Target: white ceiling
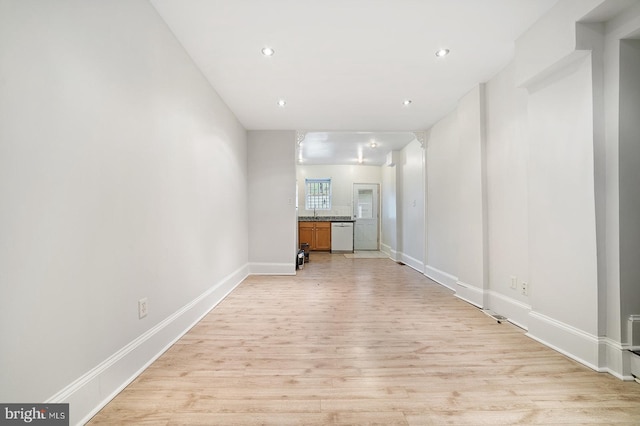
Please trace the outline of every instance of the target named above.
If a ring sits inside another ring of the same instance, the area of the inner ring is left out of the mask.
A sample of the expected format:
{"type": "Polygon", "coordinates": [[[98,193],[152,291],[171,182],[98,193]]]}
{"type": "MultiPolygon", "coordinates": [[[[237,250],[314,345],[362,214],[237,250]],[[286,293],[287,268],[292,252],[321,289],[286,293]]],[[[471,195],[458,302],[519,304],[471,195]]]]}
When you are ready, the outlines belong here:
{"type": "MultiPolygon", "coordinates": [[[[427,129],[454,108],[456,102],[476,84],[487,81],[508,63],[513,54],[515,40],[558,0],[150,0],[154,6],[203,73],[247,130],[286,129],[322,132],[326,135],[336,130],[348,145],[350,132],[382,132],[390,138],[392,132],[403,132],[427,129]],[[434,51],[446,47],[452,52],[444,58],[437,58],[434,51]],[[261,49],[266,46],[276,49],[272,57],[262,56],[261,49]],[[287,100],[284,108],[277,105],[278,99],[287,100]],[[402,106],[405,99],[412,99],[410,106],[402,106]]],[[[345,154],[352,158],[358,140],[348,153],[336,148],[333,163],[347,161],[345,154]]]]}
{"type": "Polygon", "coordinates": [[[334,131],[332,132],[307,132],[299,145],[298,156],[298,163],[318,165],[337,164],[351,165],[360,163],[366,165],[381,165],[385,163],[388,152],[401,149],[417,137],[413,132],[346,132],[334,131]]]}

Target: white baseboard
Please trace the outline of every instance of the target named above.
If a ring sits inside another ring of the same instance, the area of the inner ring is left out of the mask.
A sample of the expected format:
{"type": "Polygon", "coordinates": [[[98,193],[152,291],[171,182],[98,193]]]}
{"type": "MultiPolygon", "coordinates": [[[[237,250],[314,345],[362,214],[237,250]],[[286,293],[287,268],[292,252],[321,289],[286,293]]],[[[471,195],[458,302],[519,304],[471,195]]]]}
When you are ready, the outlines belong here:
{"type": "Polygon", "coordinates": [[[632,381],[633,377],[631,367],[631,352],[629,351],[629,347],[620,343],[607,338],[600,338],[601,371],[606,372],[621,380],[632,381]]]}
{"type": "Polygon", "coordinates": [[[400,260],[398,256],[398,252],[395,250],[391,248],[391,246],[385,244],[381,244],[380,251],[384,253],[389,256],[389,258],[396,262],[400,260]]]}
{"type": "Polygon", "coordinates": [[[438,283],[456,292],[456,284],[458,280],[456,277],[438,269],[428,265],[426,265],[424,274],[429,278],[438,283]]]}
{"type": "Polygon", "coordinates": [[[380,251],[386,254],[390,254],[391,248],[389,245],[382,243],[380,243],[380,251]]]}
{"type": "Polygon", "coordinates": [[[74,381],[45,402],[50,403],[70,403],[70,424],[85,424],[101,409],[199,321],[243,281],[249,274],[249,266],[245,265],[227,276],[204,293],[143,334],[88,372],[74,381]]]}
{"type": "Polygon", "coordinates": [[[599,367],[600,349],[600,339],[596,336],[532,310],[529,314],[529,319],[528,336],[581,363],[596,371],[604,371],[599,367]]]}
{"type": "Polygon", "coordinates": [[[295,262],[292,261],[291,263],[258,263],[254,262],[249,264],[250,275],[296,275],[296,267],[295,262]]]}
{"type": "Polygon", "coordinates": [[[399,261],[421,273],[424,273],[424,263],[404,253],[398,253],[399,257],[399,261]]]}
{"type": "Polygon", "coordinates": [[[598,372],[606,372],[621,380],[633,380],[630,370],[630,348],[608,338],[598,337],[539,313],[531,311],[531,306],[497,292],[489,290],[488,306],[493,312],[507,317],[510,322],[528,331],[527,336],[598,372]]]}
{"type": "Polygon", "coordinates": [[[471,304],[480,308],[485,308],[484,303],[484,297],[485,293],[484,290],[469,284],[456,280],[456,292],[455,296],[471,304]]]}
{"type": "Polygon", "coordinates": [[[487,292],[488,298],[488,308],[500,315],[507,317],[510,322],[523,329],[528,330],[528,323],[529,313],[531,310],[531,306],[509,297],[495,291],[490,290],[487,292]]]}

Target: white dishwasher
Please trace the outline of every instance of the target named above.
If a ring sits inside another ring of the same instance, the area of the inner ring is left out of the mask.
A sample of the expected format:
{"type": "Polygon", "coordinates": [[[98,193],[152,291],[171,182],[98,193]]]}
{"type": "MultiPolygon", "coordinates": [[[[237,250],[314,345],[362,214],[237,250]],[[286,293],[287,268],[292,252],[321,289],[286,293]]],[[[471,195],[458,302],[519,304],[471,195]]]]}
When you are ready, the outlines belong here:
{"type": "Polygon", "coordinates": [[[346,252],[353,253],[353,234],[354,230],[353,226],[353,222],[332,222],[331,229],[331,252],[346,252]]]}

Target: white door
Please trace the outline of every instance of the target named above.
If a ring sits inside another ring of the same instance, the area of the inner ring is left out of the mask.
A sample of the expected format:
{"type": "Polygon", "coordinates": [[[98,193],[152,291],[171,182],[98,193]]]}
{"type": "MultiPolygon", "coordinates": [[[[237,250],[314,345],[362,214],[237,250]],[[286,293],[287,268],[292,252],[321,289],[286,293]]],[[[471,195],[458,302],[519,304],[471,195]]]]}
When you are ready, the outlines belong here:
{"type": "Polygon", "coordinates": [[[378,232],[379,228],[378,223],[378,207],[379,189],[378,184],[354,184],[354,193],[353,198],[355,225],[354,230],[354,250],[378,250],[378,232]]]}

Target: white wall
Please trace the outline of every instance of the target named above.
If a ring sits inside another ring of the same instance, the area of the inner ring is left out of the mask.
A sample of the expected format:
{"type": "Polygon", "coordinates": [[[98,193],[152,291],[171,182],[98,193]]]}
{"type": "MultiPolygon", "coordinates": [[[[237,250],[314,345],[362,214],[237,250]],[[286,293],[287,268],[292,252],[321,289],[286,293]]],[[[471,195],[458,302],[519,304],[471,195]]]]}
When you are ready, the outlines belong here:
{"type": "Polygon", "coordinates": [[[529,282],[528,219],[528,139],[522,136],[527,135],[527,94],[525,89],[515,88],[515,67],[513,62],[486,84],[486,130],[487,152],[486,166],[487,183],[489,262],[490,291],[496,295],[490,302],[493,309],[522,325],[527,323],[528,310],[517,309],[520,304],[528,305],[528,298],[517,288],[511,288],[511,277],[515,277],[516,283],[529,282]]]}
{"type": "Polygon", "coordinates": [[[296,239],[297,227],[295,203],[296,190],[295,131],[248,131],[249,223],[249,259],[251,266],[251,273],[270,274],[295,274],[296,239]]]}
{"type": "Polygon", "coordinates": [[[248,257],[246,132],[204,78],[147,1],[94,2],[72,1],[41,2],[0,1],[0,244],[0,366],[0,399],[4,402],[71,402],[71,424],[78,422],[111,395],[246,276],[248,257]],[[138,320],[137,301],[148,297],[148,317],[138,320]]]}
{"type": "Polygon", "coordinates": [[[424,170],[424,150],[418,141],[414,140],[401,150],[399,157],[400,161],[397,166],[401,184],[399,191],[402,195],[398,200],[399,219],[402,232],[398,249],[400,253],[399,260],[419,271],[424,272],[425,221],[424,214],[424,205],[425,197],[423,168],[424,170]]]}
{"type": "Polygon", "coordinates": [[[305,210],[305,185],[304,183],[306,178],[332,178],[332,209],[325,211],[316,211],[317,216],[352,216],[353,183],[366,183],[381,184],[382,180],[381,166],[348,165],[303,165],[297,165],[298,198],[299,202],[298,216],[313,216],[314,212],[305,210]]]}
{"type": "Polygon", "coordinates": [[[457,257],[459,222],[458,196],[459,182],[458,165],[456,159],[459,149],[459,138],[456,115],[452,113],[443,118],[431,128],[426,145],[426,167],[427,195],[426,208],[427,256],[426,274],[433,279],[452,289],[456,288],[457,274],[457,257]]]}
{"type": "Polygon", "coordinates": [[[606,23],[604,58],[604,103],[605,107],[606,169],[605,189],[606,193],[605,211],[606,229],[606,332],[608,340],[612,342],[609,347],[607,362],[614,365],[615,371],[623,371],[625,362],[620,353],[621,344],[628,343],[625,328],[621,325],[626,323],[625,315],[621,313],[621,305],[623,298],[621,290],[620,271],[621,264],[620,241],[622,230],[620,220],[620,176],[619,159],[620,119],[621,91],[620,43],[621,39],[637,36],[640,29],[640,2],[606,23]]]}
{"type": "MultiPolygon", "coordinates": [[[[626,325],[626,321],[629,315],[640,315],[640,162],[640,78],[640,40],[622,40],[620,44],[620,84],[619,149],[620,221],[620,265],[621,323],[626,325]]],[[[627,333],[623,333],[623,341],[631,345],[627,338],[627,333]]]]}
{"type": "MultiPolygon", "coordinates": [[[[521,64],[535,57],[539,62],[545,54],[535,55],[548,47],[547,36],[531,39],[529,34],[538,34],[541,27],[536,26],[519,41],[515,61],[487,84],[487,179],[489,282],[488,307],[529,328],[529,335],[573,356],[592,366],[598,366],[598,277],[596,247],[594,164],[594,125],[592,64],[590,55],[567,51],[567,56],[536,63],[539,72],[522,79],[517,70],[531,72],[532,68],[521,64]],[[519,81],[527,81],[527,93],[518,87],[519,81]],[[510,288],[511,277],[515,277],[517,289],[510,288]],[[527,295],[522,292],[522,283],[527,283],[527,295]]],[[[567,9],[568,2],[562,5],[551,20],[567,15],[575,16],[576,10],[567,9]]],[[[562,28],[575,28],[575,23],[565,20],[559,23],[562,28]]],[[[470,215],[462,220],[469,223],[470,215]]],[[[549,22],[548,16],[540,22],[549,22]]]]}
{"type": "Polygon", "coordinates": [[[456,110],[457,130],[459,139],[456,157],[458,176],[457,199],[458,221],[457,262],[456,272],[458,296],[478,306],[484,306],[484,291],[487,279],[486,274],[486,259],[489,255],[485,246],[486,230],[485,195],[485,112],[484,85],[478,85],[461,99],[456,110]]]}
{"type": "Polygon", "coordinates": [[[398,235],[399,225],[397,215],[397,201],[402,193],[397,188],[397,167],[395,166],[382,166],[381,171],[382,178],[381,193],[381,250],[389,255],[392,259],[397,260],[398,244],[398,235]]]}
{"type": "MultiPolygon", "coordinates": [[[[529,90],[528,106],[529,128],[529,214],[530,298],[533,311],[548,318],[536,317],[529,325],[529,332],[560,348],[570,346],[565,335],[551,331],[550,328],[568,325],[584,333],[584,339],[595,339],[598,334],[597,325],[598,304],[594,176],[592,88],[591,56],[584,56],[529,90]]],[[[590,355],[584,352],[585,360],[597,366],[597,352],[590,355]]]]}
{"type": "Polygon", "coordinates": [[[483,306],[484,292],[487,279],[486,250],[485,182],[484,173],[485,161],[484,86],[478,85],[459,101],[455,110],[433,126],[428,135],[426,156],[427,208],[427,261],[426,274],[433,279],[455,290],[458,296],[478,306],[483,306]]]}

